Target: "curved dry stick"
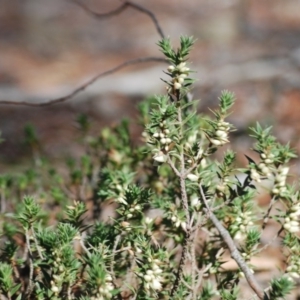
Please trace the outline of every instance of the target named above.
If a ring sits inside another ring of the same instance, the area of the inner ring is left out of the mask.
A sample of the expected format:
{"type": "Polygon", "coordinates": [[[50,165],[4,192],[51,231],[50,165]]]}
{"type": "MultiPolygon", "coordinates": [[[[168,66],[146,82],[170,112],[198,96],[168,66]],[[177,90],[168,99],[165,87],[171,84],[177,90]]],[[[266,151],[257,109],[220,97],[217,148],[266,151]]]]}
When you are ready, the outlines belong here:
{"type": "Polygon", "coordinates": [[[67,95],[59,98],[47,100],[47,101],[39,103],[35,103],[24,101],[19,101],[0,100],[0,104],[18,105],[22,105],[36,107],[41,107],[59,103],[66,101],[70,99],[76,95],[84,90],[93,83],[100,78],[110,75],[128,66],[141,63],[152,62],[163,62],[167,63],[167,60],[163,58],[155,57],[147,57],[143,58],[139,58],[126,61],[123,63],[115,67],[104,72],[102,72],[96,75],[89,80],[85,83],[76,88],[74,91],[67,95]]]}
{"type": "Polygon", "coordinates": [[[111,17],[119,14],[125,10],[129,7],[130,7],[136,10],[149,16],[155,26],[157,31],[162,38],[166,37],[165,36],[159,23],[154,13],[151,11],[140,5],[130,1],[122,1],[123,3],[122,5],[115,9],[109,12],[105,13],[99,13],[95,12],[88,7],[84,4],[77,0],[72,1],[70,0],[72,2],[76,4],[92,16],[98,19],[103,19],[111,17]]]}

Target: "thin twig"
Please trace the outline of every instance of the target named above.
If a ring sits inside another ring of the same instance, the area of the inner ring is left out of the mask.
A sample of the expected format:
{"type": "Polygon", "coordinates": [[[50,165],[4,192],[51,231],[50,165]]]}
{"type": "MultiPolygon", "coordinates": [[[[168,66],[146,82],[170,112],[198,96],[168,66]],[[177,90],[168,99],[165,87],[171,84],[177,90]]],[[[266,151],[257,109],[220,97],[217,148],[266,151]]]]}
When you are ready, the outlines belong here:
{"type": "Polygon", "coordinates": [[[95,12],[92,10],[87,6],[81,2],[77,0],[73,0],[75,1],[71,1],[79,6],[93,17],[99,20],[109,18],[117,15],[121,13],[125,10],[130,7],[136,10],[149,16],[155,26],[158,33],[163,39],[165,36],[161,27],[154,13],[151,11],[145,8],[145,7],[130,1],[122,1],[123,3],[122,5],[115,9],[109,12],[105,13],[99,13],[95,12]]]}
{"type": "Polygon", "coordinates": [[[175,174],[179,177],[180,177],[180,173],[174,164],[169,155],[168,154],[167,161],[168,163],[171,168],[175,174]]]}
{"type": "Polygon", "coordinates": [[[211,210],[209,206],[201,184],[200,183],[199,187],[203,202],[206,208],[205,210],[208,216],[212,222],[219,232],[220,235],[230,251],[232,257],[236,262],[244,274],[247,281],[249,285],[258,296],[260,299],[265,300],[269,299],[268,297],[258,283],[252,273],[250,269],[245,262],[234,243],[232,238],[229,233],[221,223],[211,210]]]}
{"type": "Polygon", "coordinates": [[[183,268],[186,258],[188,250],[188,238],[190,237],[186,236],[189,234],[186,234],[185,238],[184,238],[182,251],[181,258],[180,260],[178,269],[175,277],[175,281],[172,288],[170,295],[171,299],[172,299],[177,291],[182,278],[183,268]]]}
{"type": "Polygon", "coordinates": [[[40,258],[41,259],[43,260],[44,258],[40,247],[37,240],[34,228],[32,228],[32,234],[36,247],[38,253],[40,258]]]}
{"type": "MultiPolygon", "coordinates": [[[[182,206],[185,212],[186,218],[187,228],[186,228],[181,257],[178,268],[175,278],[175,281],[171,290],[170,297],[172,298],[178,290],[181,280],[182,282],[183,269],[186,259],[188,255],[189,248],[192,244],[194,240],[194,236],[192,233],[192,227],[191,218],[189,210],[188,198],[187,194],[185,181],[186,175],[185,163],[184,156],[184,150],[181,144],[180,157],[180,168],[179,173],[174,171],[177,170],[175,166],[171,164],[170,165],[179,179],[180,185],[181,196],[182,206]]],[[[177,113],[177,119],[179,126],[179,138],[182,139],[183,135],[183,127],[182,110],[179,104],[177,113]]],[[[179,103],[180,99],[179,91],[176,95],[177,101],[179,103]]],[[[172,163],[170,159],[168,160],[172,163]]]]}
{"type": "Polygon", "coordinates": [[[96,75],[86,82],[78,87],[70,93],[62,97],[48,100],[41,102],[36,103],[24,101],[16,101],[4,100],[0,100],[0,104],[17,105],[22,105],[34,107],[41,107],[55,104],[59,103],[64,102],[72,98],[76,95],[83,91],[92,84],[99,79],[112,74],[128,66],[137,64],[141,63],[154,62],[167,62],[167,60],[163,58],[157,57],[145,57],[143,58],[138,58],[126,61],[123,63],[119,65],[104,72],[102,72],[96,75]]]}
{"type": "Polygon", "coordinates": [[[268,243],[267,243],[261,248],[260,248],[253,252],[253,255],[258,255],[256,254],[260,253],[268,248],[279,236],[284,229],[283,225],[279,230],[268,243]]]}
{"type": "Polygon", "coordinates": [[[270,202],[269,205],[268,209],[266,213],[263,218],[262,230],[264,230],[269,220],[271,211],[276,200],[275,197],[273,197],[270,202]]]}
{"type": "Polygon", "coordinates": [[[29,272],[28,285],[25,293],[28,298],[29,299],[32,292],[33,276],[34,271],[33,262],[33,257],[32,252],[30,246],[30,239],[28,230],[26,228],[25,232],[26,242],[26,247],[28,250],[28,254],[29,268],[29,272]]]}

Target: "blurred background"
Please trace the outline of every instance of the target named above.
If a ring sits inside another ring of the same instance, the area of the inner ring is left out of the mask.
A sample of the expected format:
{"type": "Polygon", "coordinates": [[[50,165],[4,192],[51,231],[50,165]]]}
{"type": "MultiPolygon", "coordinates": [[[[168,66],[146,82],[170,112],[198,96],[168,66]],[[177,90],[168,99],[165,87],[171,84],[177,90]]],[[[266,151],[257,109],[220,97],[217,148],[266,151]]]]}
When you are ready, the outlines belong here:
{"type": "MultiPolygon", "coordinates": [[[[246,137],[249,127],[257,121],[274,126],[274,133],[282,143],[290,142],[299,155],[300,147],[300,1],[294,0],[261,1],[257,0],[212,0],[208,1],[200,0],[179,1],[175,0],[154,0],[150,1],[134,0],[139,4],[152,11],[156,16],[165,35],[170,37],[176,46],[180,35],[192,35],[198,39],[191,54],[191,68],[196,71],[195,76],[197,80],[193,93],[194,99],[201,99],[199,110],[205,112],[216,106],[218,97],[224,88],[236,93],[237,101],[230,119],[239,130],[233,136],[234,150],[246,153],[253,142],[246,137]]],[[[66,95],[98,73],[108,70],[129,59],[150,56],[162,57],[156,44],[160,38],[151,19],[147,16],[129,7],[117,16],[98,20],[72,1],[62,0],[0,0],[0,100],[40,102],[66,95]]],[[[45,107],[35,107],[0,105],[0,129],[5,142],[0,145],[1,156],[0,163],[2,168],[13,165],[18,166],[27,160],[28,152],[24,146],[23,127],[29,123],[34,125],[43,144],[43,151],[54,158],[66,153],[76,154],[76,148],[73,143],[76,132],[76,117],[82,113],[89,115],[96,131],[105,125],[115,124],[123,117],[135,118],[137,114],[136,105],[148,96],[164,92],[165,85],[161,80],[166,64],[157,62],[130,66],[99,80],[75,97],[63,103],[45,107]]],[[[105,13],[118,8],[122,2],[115,0],[84,0],[85,5],[95,12],[105,13]]],[[[296,159],[293,166],[294,172],[299,174],[300,164],[296,159]]],[[[133,135],[138,138],[140,128],[133,126],[133,135]]]]}
{"type": "MultiPolygon", "coordinates": [[[[208,112],[208,108],[215,108],[218,104],[218,97],[224,88],[235,93],[237,100],[230,120],[238,129],[231,137],[233,150],[240,153],[238,157],[241,164],[245,163],[244,153],[253,156],[249,149],[253,142],[248,136],[250,126],[257,121],[265,125],[272,125],[274,134],[283,143],[290,141],[299,156],[300,149],[300,0],[275,0],[271,1],[251,0],[183,0],[135,0],[135,3],[143,6],[155,14],[164,33],[177,45],[180,35],[193,35],[197,40],[191,55],[191,68],[197,72],[193,75],[197,80],[192,92],[195,99],[200,99],[199,112],[208,112]]],[[[39,103],[67,95],[97,74],[111,69],[128,60],[146,56],[162,57],[156,44],[160,37],[150,17],[130,7],[112,18],[97,19],[71,0],[0,0],[0,101],[24,101],[39,103]]],[[[109,76],[100,79],[73,98],[65,102],[45,107],[35,107],[0,104],[0,130],[6,142],[0,144],[0,164],[1,172],[18,170],[31,163],[31,152],[24,142],[24,127],[30,123],[36,128],[43,152],[55,161],[68,155],[78,155],[81,149],[76,142],[79,136],[76,121],[79,114],[86,114],[93,121],[93,132],[99,132],[103,126],[117,124],[124,116],[132,119],[132,135],[138,143],[142,128],[137,125],[137,104],[148,96],[165,92],[165,84],[160,80],[166,67],[165,63],[153,62],[129,66],[109,76]]],[[[93,12],[106,13],[119,7],[122,3],[117,0],[82,0],[93,12]]],[[[269,252],[256,263],[263,269],[277,273],[276,266],[281,257],[278,248],[269,252]]],[[[300,163],[299,159],[292,161],[292,174],[300,176],[300,163]]],[[[261,272],[258,279],[269,281],[270,273],[261,272]]],[[[269,200],[262,195],[259,204],[266,205],[269,200]]],[[[272,237],[274,229],[271,225],[266,234],[272,237]]],[[[289,299],[298,299],[295,292],[289,299]]]]}

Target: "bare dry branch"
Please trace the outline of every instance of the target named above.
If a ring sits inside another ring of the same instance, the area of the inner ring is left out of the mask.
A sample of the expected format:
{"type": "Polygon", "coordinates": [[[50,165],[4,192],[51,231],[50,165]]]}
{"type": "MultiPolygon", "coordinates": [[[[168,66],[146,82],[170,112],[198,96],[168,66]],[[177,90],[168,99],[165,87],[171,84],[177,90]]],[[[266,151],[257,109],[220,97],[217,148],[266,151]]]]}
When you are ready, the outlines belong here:
{"type": "Polygon", "coordinates": [[[267,300],[269,299],[265,292],[260,286],[253,275],[250,269],[240,254],[232,238],[229,233],[214,214],[209,206],[201,184],[200,183],[199,187],[202,198],[205,208],[205,210],[209,218],[217,229],[224,242],[225,242],[230,252],[231,256],[236,262],[244,274],[247,281],[249,285],[261,300],[267,300]]]}
{"type": "Polygon", "coordinates": [[[167,62],[164,58],[156,57],[147,57],[143,58],[138,58],[126,61],[123,63],[119,65],[104,72],[102,72],[96,75],[86,82],[78,87],[69,94],[59,98],[47,100],[43,102],[36,103],[24,101],[16,101],[4,100],[0,100],[0,104],[16,105],[20,105],[36,107],[41,107],[55,104],[59,103],[64,102],[72,98],[76,95],[83,91],[92,84],[99,79],[103,77],[105,77],[114,73],[128,66],[137,64],[141,63],[154,62],[163,62],[167,63],[167,62]]]}
{"type": "Polygon", "coordinates": [[[93,17],[100,20],[103,19],[109,18],[117,15],[121,13],[129,7],[130,7],[136,10],[149,16],[154,24],[159,35],[163,38],[165,37],[165,36],[159,23],[154,13],[151,11],[145,8],[145,7],[130,1],[124,1],[120,0],[124,3],[123,4],[117,8],[109,12],[105,13],[99,13],[95,12],[89,8],[89,7],[77,0],[69,0],[72,2],[78,5],[79,6],[93,17]]]}

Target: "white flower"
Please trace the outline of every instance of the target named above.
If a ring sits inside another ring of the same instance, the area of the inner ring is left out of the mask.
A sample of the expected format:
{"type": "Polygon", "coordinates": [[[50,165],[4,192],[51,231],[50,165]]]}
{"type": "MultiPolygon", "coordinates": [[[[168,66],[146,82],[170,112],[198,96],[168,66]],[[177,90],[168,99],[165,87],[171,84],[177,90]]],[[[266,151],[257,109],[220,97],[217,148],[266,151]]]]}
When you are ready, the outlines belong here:
{"type": "Polygon", "coordinates": [[[178,77],[177,80],[178,83],[182,84],[184,82],[184,78],[180,77],[178,77]]]}
{"type": "Polygon", "coordinates": [[[289,171],[289,167],[283,167],[278,171],[283,175],[287,175],[289,171]]]}
{"type": "Polygon", "coordinates": [[[175,82],[174,84],[174,88],[177,90],[181,88],[182,86],[179,82],[175,82]]]}
{"type": "Polygon", "coordinates": [[[269,164],[273,163],[273,160],[268,158],[264,160],[266,164],[269,164]]]}
{"type": "Polygon", "coordinates": [[[255,169],[251,169],[251,179],[255,181],[259,182],[261,181],[260,176],[260,175],[255,169]]]}
{"type": "Polygon", "coordinates": [[[166,138],[166,143],[169,144],[173,141],[169,138],[166,138]]]}
{"type": "Polygon", "coordinates": [[[177,220],[177,218],[174,214],[171,218],[172,223],[173,222],[176,222],[177,220]]]}
{"type": "Polygon", "coordinates": [[[213,145],[218,146],[219,146],[223,144],[222,141],[221,141],[217,139],[210,139],[210,141],[213,145]]]}
{"type": "Polygon", "coordinates": [[[158,153],[154,155],[153,159],[158,162],[162,163],[166,162],[167,158],[163,153],[164,152],[158,152],[158,153]]]}
{"type": "Polygon", "coordinates": [[[150,282],[152,280],[152,276],[150,275],[144,275],[144,280],[148,282],[150,282]]]}
{"type": "Polygon", "coordinates": [[[187,76],[187,74],[181,74],[177,77],[182,78],[186,78],[187,76]]]}
{"type": "Polygon", "coordinates": [[[160,142],[163,144],[166,144],[166,138],[161,138],[160,142]]]}
{"type": "Polygon", "coordinates": [[[194,174],[191,173],[187,175],[187,179],[188,179],[195,182],[199,180],[199,176],[198,176],[194,174]]]}
{"type": "Polygon", "coordinates": [[[58,293],[59,292],[59,288],[57,286],[53,285],[51,288],[51,291],[55,293],[58,293]]]}
{"type": "Polygon", "coordinates": [[[145,219],[145,223],[148,224],[152,223],[153,221],[153,219],[149,217],[146,217],[145,219]]]}
{"type": "Polygon", "coordinates": [[[172,72],[176,69],[175,68],[173,65],[169,65],[171,66],[168,66],[167,70],[170,72],[172,72]]]}
{"type": "Polygon", "coordinates": [[[199,200],[197,196],[195,194],[191,199],[191,206],[193,207],[198,205],[199,204],[199,200]]]}
{"type": "Polygon", "coordinates": [[[217,130],[216,133],[217,136],[221,138],[227,138],[228,135],[226,131],[221,130],[217,130]]]}
{"type": "Polygon", "coordinates": [[[162,286],[159,280],[157,279],[155,279],[153,280],[151,285],[154,290],[159,290],[163,287],[162,286]]]}
{"type": "Polygon", "coordinates": [[[187,226],[185,222],[181,222],[181,224],[180,224],[183,230],[186,231],[186,228],[187,226]]]}

